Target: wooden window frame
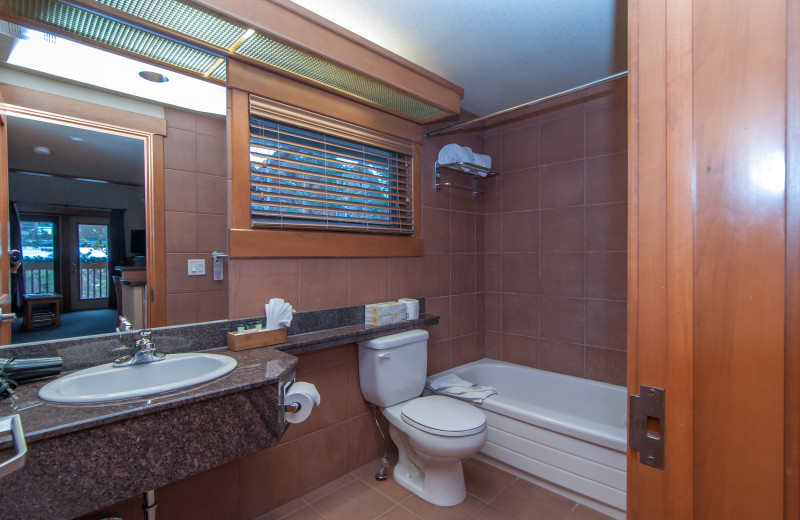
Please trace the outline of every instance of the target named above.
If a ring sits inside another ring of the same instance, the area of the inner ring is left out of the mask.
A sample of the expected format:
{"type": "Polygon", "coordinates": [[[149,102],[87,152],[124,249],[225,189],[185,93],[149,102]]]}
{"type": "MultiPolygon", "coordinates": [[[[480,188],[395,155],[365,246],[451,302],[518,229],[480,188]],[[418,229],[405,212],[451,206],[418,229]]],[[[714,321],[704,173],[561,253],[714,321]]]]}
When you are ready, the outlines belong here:
{"type": "Polygon", "coordinates": [[[422,130],[420,126],[325,92],[230,60],[228,104],[229,108],[228,127],[229,175],[231,182],[229,201],[230,206],[229,253],[231,258],[355,257],[392,257],[423,256],[423,241],[421,237],[421,194],[422,130]],[[412,148],[411,173],[415,230],[413,236],[370,235],[357,233],[250,228],[250,163],[249,159],[250,133],[250,93],[267,99],[294,106],[298,109],[341,120],[410,141],[412,148]],[[277,82],[282,88],[273,88],[277,82]]]}

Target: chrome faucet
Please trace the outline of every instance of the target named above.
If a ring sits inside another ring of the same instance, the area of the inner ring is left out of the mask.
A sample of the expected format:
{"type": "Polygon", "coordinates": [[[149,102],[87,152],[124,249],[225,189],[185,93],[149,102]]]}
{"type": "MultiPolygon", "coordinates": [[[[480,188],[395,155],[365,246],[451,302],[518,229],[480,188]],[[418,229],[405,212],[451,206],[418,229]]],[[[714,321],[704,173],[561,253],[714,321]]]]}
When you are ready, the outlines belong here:
{"type": "Polygon", "coordinates": [[[165,353],[156,353],[156,348],[150,339],[151,331],[146,329],[139,331],[140,339],[136,341],[133,355],[126,355],[114,361],[111,366],[118,367],[131,366],[135,365],[160,361],[165,358],[165,353]]]}

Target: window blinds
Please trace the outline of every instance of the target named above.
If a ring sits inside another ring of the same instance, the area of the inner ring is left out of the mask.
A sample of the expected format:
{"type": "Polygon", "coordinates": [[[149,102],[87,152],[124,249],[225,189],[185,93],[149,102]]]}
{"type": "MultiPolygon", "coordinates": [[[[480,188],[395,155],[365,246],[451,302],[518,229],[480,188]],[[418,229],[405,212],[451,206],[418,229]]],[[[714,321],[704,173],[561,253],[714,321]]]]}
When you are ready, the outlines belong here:
{"type": "MultiPolygon", "coordinates": [[[[342,135],[359,135],[366,130],[356,127],[357,132],[345,132],[349,127],[340,121],[330,127],[331,133],[321,131],[325,126],[321,117],[302,126],[285,122],[289,118],[253,109],[251,104],[250,129],[250,203],[251,226],[405,235],[413,235],[413,211],[411,181],[411,155],[371,144],[347,138],[342,135]]],[[[375,134],[378,143],[382,134],[375,134]]]]}

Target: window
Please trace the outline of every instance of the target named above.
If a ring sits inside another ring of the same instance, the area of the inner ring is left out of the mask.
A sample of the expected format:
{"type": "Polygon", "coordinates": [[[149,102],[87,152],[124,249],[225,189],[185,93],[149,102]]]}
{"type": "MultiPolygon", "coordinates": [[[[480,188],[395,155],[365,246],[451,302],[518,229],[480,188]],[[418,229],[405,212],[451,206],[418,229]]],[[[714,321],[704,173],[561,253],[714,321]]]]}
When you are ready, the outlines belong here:
{"type": "Polygon", "coordinates": [[[22,253],[24,265],[24,293],[41,293],[56,292],[55,278],[55,267],[57,222],[56,217],[44,217],[22,216],[20,223],[22,253]]]}
{"type": "Polygon", "coordinates": [[[410,144],[338,121],[328,121],[320,115],[312,121],[287,121],[278,114],[265,114],[251,108],[250,121],[250,215],[251,227],[302,229],[359,233],[372,233],[410,236],[414,234],[414,219],[412,197],[410,144]]]}

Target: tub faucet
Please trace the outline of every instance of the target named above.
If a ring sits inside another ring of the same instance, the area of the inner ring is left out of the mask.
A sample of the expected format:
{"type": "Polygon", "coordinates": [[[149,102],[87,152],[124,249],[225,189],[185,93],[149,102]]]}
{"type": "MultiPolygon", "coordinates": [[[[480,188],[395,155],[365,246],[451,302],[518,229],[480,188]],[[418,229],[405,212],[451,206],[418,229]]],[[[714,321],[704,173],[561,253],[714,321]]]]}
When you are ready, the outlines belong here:
{"type": "Polygon", "coordinates": [[[111,366],[118,367],[131,366],[135,365],[160,361],[165,358],[165,353],[156,353],[156,348],[150,339],[151,331],[146,329],[139,331],[140,339],[136,341],[133,355],[126,355],[114,361],[111,366]]]}

